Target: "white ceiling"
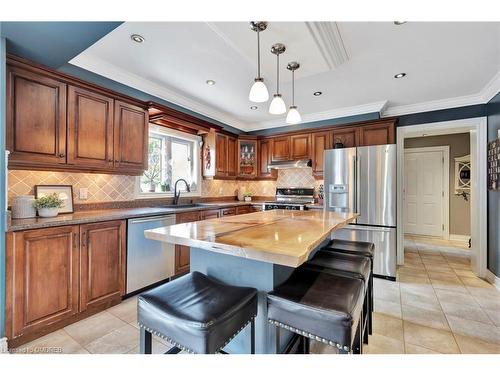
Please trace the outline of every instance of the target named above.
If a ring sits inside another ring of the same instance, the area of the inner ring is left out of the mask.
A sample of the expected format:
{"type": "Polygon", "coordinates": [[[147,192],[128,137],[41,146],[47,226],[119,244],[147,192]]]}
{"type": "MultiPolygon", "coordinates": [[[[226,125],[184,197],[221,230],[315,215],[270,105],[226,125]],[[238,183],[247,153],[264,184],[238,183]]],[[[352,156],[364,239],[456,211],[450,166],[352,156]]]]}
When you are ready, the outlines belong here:
{"type": "MultiPolygon", "coordinates": [[[[485,98],[480,92],[500,80],[500,23],[410,22],[398,27],[391,22],[342,22],[338,23],[270,22],[267,30],[261,33],[262,73],[271,95],[276,89],[276,57],[269,52],[273,43],[280,42],[286,44],[287,50],[280,58],[280,88],[286,103],[290,106],[291,74],[286,68],[286,62],[297,60],[302,66],[296,73],[296,103],[303,117],[303,122],[383,110],[389,115],[478,103],[485,98]],[[337,66],[333,54],[347,54],[347,61],[337,66]],[[398,72],[406,72],[407,76],[401,80],[392,78],[398,72]],[[322,91],[323,95],[316,97],[311,94],[316,91],[322,91]]],[[[268,115],[268,103],[258,104],[258,110],[251,110],[247,94],[256,74],[256,36],[245,22],[126,22],[73,59],[71,63],[157,96],[246,131],[286,125],[283,116],[268,115]],[[130,34],[141,34],[146,41],[139,45],[131,41],[130,34]],[[215,86],[205,85],[208,78],[217,81],[215,86]]]]}

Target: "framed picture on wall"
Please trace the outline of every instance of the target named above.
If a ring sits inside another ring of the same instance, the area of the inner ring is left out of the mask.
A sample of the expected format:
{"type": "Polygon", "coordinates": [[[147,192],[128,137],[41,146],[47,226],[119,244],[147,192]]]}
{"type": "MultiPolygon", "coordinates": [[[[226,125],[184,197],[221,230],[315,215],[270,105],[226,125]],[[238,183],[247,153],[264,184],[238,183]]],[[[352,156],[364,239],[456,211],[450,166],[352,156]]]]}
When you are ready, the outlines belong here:
{"type": "Polygon", "coordinates": [[[72,185],[35,185],[34,189],[35,191],[35,198],[38,198],[55,193],[57,193],[60,199],[62,199],[64,203],[63,207],[59,208],[59,213],[74,213],[73,204],[73,192],[72,185]]]}

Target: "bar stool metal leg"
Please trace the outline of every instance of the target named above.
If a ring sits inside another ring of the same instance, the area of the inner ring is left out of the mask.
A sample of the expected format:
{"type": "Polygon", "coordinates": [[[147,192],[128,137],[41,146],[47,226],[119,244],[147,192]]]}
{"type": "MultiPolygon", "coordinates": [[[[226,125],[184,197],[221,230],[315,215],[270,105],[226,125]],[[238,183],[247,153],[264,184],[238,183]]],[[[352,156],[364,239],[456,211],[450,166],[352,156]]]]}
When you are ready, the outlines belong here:
{"type": "Polygon", "coordinates": [[[255,321],[256,320],[252,319],[250,324],[251,330],[251,354],[255,354],[255,321]]]}
{"type": "Polygon", "coordinates": [[[143,354],[152,354],[152,334],[148,331],[143,328],[140,328],[140,353],[143,354]]]}

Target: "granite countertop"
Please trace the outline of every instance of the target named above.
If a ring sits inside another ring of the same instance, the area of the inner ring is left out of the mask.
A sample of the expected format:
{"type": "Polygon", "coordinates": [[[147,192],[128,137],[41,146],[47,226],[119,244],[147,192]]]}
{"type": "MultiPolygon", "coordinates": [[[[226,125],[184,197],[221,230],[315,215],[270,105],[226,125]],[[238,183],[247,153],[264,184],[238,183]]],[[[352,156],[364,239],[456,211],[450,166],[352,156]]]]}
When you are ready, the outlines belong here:
{"type": "Polygon", "coordinates": [[[338,213],[315,210],[304,211],[270,210],[243,215],[222,217],[189,223],[178,224],[144,231],[146,238],[193,247],[215,252],[292,267],[297,267],[307,260],[312,251],[316,249],[331,233],[353,221],[359,215],[354,213],[338,213]]]}
{"type": "Polygon", "coordinates": [[[42,218],[12,219],[8,226],[7,231],[11,232],[32,229],[81,224],[105,221],[117,220],[141,217],[171,214],[184,212],[223,208],[250,205],[260,205],[263,203],[256,201],[252,202],[226,201],[224,202],[202,202],[193,207],[181,207],[177,208],[167,207],[161,207],[121,208],[96,210],[80,211],[70,214],[60,214],[53,218],[42,218]]]}

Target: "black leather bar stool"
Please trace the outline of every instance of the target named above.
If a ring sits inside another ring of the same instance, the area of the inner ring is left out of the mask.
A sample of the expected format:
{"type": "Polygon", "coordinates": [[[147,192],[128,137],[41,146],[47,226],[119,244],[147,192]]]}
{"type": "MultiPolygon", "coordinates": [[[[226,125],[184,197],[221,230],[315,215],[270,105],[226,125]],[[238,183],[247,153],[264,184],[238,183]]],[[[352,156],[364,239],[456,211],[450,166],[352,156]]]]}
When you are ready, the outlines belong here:
{"type": "MultiPolygon", "coordinates": [[[[351,253],[336,253],[332,251],[318,251],[313,258],[305,263],[304,266],[317,271],[330,270],[339,275],[349,277],[357,278],[362,280],[365,286],[364,297],[364,304],[363,313],[365,321],[362,327],[369,327],[372,322],[372,313],[370,289],[371,267],[371,262],[369,258],[351,253]]],[[[363,331],[364,343],[368,345],[368,328],[363,331]]]]}
{"type": "Polygon", "coordinates": [[[244,328],[249,324],[251,325],[251,354],[255,353],[255,331],[254,320],[257,313],[257,290],[253,288],[227,285],[216,281],[199,272],[193,272],[141,294],[138,298],[138,322],[140,329],[140,352],[149,355],[152,351],[152,334],[159,336],[175,346],[167,354],[175,354],[182,350],[192,353],[217,353],[225,346],[244,328]]]}
{"type": "MultiPolygon", "coordinates": [[[[334,239],[326,246],[319,251],[332,251],[338,253],[347,253],[361,255],[366,257],[371,260],[371,273],[369,289],[370,293],[370,301],[372,312],[374,307],[373,284],[373,270],[374,258],[375,246],[372,242],[356,241],[344,240],[338,239],[334,239]]],[[[368,330],[369,334],[372,334],[372,322],[370,322],[368,326],[368,330]]]]}
{"type": "Polygon", "coordinates": [[[331,271],[318,272],[304,267],[299,267],[288,280],[269,293],[267,298],[268,308],[268,321],[276,326],[276,352],[280,354],[280,347],[279,330],[282,328],[298,334],[308,339],[312,339],[337,348],[340,353],[362,353],[362,347],[364,282],[360,279],[341,276],[331,271]]]}

